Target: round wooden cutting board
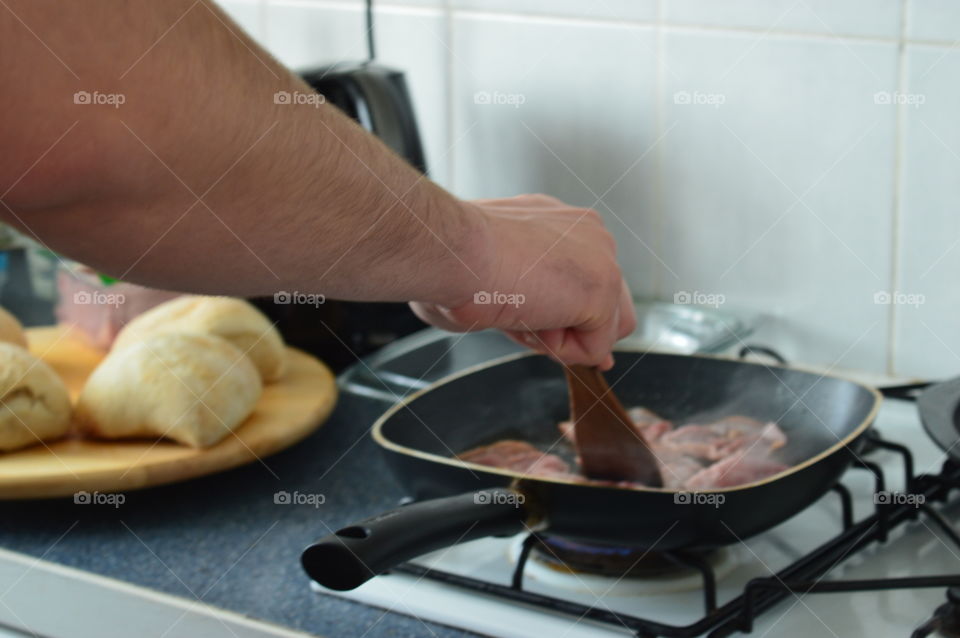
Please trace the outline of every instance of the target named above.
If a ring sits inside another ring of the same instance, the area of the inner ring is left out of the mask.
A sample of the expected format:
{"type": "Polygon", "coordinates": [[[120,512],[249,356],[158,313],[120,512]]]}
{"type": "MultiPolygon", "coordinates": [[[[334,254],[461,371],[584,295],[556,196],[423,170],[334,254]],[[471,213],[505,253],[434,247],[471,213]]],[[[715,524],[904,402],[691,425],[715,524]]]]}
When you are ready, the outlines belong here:
{"type": "MultiPolygon", "coordinates": [[[[266,385],[253,414],[230,436],[210,448],[196,449],[172,442],[147,440],[109,441],[70,438],[0,455],[0,499],[6,500],[70,496],[80,491],[118,492],[175,482],[224,470],[260,460],[301,440],[323,423],[336,403],[337,391],[334,376],[322,362],[298,350],[288,347],[288,371],[280,381],[266,385]]],[[[67,328],[39,328],[27,330],[31,351],[52,366],[64,381],[75,400],[87,377],[103,358],[104,353],[87,345],[67,328]]]]}

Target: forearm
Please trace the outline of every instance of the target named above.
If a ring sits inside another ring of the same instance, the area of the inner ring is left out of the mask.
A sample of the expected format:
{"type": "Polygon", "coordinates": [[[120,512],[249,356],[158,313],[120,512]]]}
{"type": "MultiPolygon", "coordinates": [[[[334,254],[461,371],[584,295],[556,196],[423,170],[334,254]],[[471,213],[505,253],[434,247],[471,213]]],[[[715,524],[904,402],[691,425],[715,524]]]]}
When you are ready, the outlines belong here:
{"type": "Polygon", "coordinates": [[[10,14],[0,17],[4,45],[32,66],[12,65],[2,72],[7,86],[24,87],[0,99],[3,134],[15,151],[0,161],[0,185],[6,218],[40,236],[49,247],[124,279],[180,290],[250,295],[289,289],[319,292],[342,299],[423,300],[455,306],[482,284],[486,237],[484,220],[416,172],[330,105],[275,104],[277,91],[307,94],[310,90],[207,5],[181,1],[119,3],[107,0],[79,3],[25,0],[9,5],[43,40],[44,47],[10,14]],[[123,95],[123,105],[75,105],[75,91],[123,95]],[[22,124],[42,117],[38,129],[22,124]],[[30,167],[63,134],[51,151],[30,167]]]}

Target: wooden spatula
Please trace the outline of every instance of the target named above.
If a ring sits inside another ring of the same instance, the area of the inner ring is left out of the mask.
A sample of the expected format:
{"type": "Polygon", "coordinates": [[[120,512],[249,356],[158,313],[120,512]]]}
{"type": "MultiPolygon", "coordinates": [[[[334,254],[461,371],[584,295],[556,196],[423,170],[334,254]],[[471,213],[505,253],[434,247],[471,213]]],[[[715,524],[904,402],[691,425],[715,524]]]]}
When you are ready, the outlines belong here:
{"type": "Polygon", "coordinates": [[[662,479],[655,457],[645,442],[633,426],[624,408],[610,389],[598,368],[580,365],[565,366],[570,402],[570,418],[574,425],[575,442],[584,474],[589,478],[619,481],[633,481],[653,487],[662,487],[662,479]]]}

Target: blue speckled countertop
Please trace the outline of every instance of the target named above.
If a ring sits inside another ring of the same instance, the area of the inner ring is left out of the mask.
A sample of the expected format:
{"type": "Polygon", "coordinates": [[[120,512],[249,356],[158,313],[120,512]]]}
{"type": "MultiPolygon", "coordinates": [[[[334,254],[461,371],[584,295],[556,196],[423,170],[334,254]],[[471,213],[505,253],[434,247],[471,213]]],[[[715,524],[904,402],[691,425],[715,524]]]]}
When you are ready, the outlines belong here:
{"type": "Polygon", "coordinates": [[[448,638],[474,635],[417,620],[313,592],[299,564],[300,552],[313,538],[395,505],[403,495],[366,432],[384,405],[341,394],[340,402],[329,421],[309,438],[290,449],[260,463],[189,482],[126,494],[126,503],[116,509],[106,505],[76,505],[70,500],[0,503],[0,547],[194,600],[198,598],[212,605],[321,636],[431,636],[448,638]],[[274,504],[274,493],[282,491],[325,495],[322,506],[274,504]]]}

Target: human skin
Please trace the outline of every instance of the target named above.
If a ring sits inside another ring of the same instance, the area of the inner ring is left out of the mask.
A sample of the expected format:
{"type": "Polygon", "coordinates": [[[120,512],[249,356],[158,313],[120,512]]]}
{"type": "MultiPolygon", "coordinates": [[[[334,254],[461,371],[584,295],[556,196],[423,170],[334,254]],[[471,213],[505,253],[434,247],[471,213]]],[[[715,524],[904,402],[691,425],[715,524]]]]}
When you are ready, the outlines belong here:
{"type": "Polygon", "coordinates": [[[611,346],[635,327],[632,305],[615,258],[615,244],[596,212],[541,195],[474,201],[460,200],[420,174],[333,106],[308,100],[314,92],[242,32],[215,5],[205,0],[86,0],[82,3],[51,0],[7,0],[0,10],[0,50],[5,61],[0,70],[6,90],[0,96],[0,216],[54,250],[126,281],[188,292],[252,296],[287,290],[320,292],[333,299],[410,302],[420,318],[442,328],[459,331],[492,328],[564,362],[612,366],[611,346]],[[522,303],[473,303],[478,292],[498,292],[522,303]],[[278,91],[305,97],[300,103],[276,103],[278,91]],[[76,92],[85,92],[104,103],[75,103],[76,92]]]}

